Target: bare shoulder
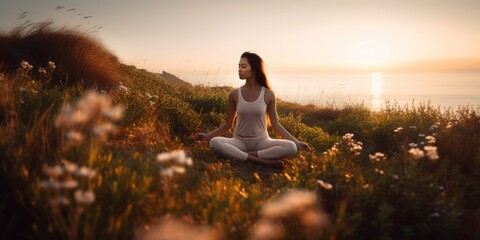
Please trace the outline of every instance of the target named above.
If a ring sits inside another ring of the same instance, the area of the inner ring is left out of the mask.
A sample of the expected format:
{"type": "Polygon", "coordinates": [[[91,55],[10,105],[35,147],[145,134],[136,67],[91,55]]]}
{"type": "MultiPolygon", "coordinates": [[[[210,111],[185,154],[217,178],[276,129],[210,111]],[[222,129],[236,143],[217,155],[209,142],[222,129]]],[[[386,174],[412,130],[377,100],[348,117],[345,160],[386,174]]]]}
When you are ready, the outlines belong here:
{"type": "Polygon", "coordinates": [[[272,102],[275,102],[275,94],[273,90],[265,88],[265,102],[268,104],[272,102]]]}
{"type": "Polygon", "coordinates": [[[238,91],[239,90],[236,89],[232,90],[229,94],[229,100],[232,101],[237,102],[238,96],[238,91]]]}

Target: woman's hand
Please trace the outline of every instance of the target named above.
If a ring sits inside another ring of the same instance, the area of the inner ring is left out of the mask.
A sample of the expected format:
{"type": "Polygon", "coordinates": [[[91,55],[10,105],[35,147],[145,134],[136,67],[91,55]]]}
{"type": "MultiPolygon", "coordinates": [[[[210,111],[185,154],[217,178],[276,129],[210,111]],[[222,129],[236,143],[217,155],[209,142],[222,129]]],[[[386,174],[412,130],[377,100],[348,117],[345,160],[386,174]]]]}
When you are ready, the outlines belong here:
{"type": "Polygon", "coordinates": [[[198,133],[195,135],[195,139],[197,140],[209,142],[211,140],[207,137],[209,136],[205,133],[198,133]]]}
{"type": "Polygon", "coordinates": [[[296,143],[297,149],[302,150],[308,151],[309,152],[313,152],[313,148],[306,143],[304,142],[298,142],[296,143]]]}

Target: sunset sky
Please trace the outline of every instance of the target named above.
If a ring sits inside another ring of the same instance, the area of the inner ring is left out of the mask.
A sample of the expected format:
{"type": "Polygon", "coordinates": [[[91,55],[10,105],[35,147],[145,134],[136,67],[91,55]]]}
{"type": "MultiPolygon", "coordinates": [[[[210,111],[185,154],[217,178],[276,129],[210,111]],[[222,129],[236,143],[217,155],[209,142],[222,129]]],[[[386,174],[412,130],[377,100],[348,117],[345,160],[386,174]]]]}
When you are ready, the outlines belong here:
{"type": "Polygon", "coordinates": [[[360,68],[376,71],[407,62],[433,59],[451,65],[444,59],[459,59],[456,65],[475,64],[474,59],[480,59],[480,0],[380,0],[376,1],[342,0],[337,1],[327,0],[298,1],[284,0],[253,1],[173,0],[156,1],[106,0],[59,1],[53,0],[1,0],[0,5],[0,30],[6,32],[28,20],[35,22],[51,20],[58,26],[75,27],[98,38],[125,63],[153,71],[163,71],[178,72],[191,70],[207,72],[236,70],[239,56],[244,51],[253,51],[261,55],[273,71],[296,71],[360,68]],[[22,19],[21,13],[28,11],[22,19]],[[57,10],[57,6],[65,7],[57,10]]]}

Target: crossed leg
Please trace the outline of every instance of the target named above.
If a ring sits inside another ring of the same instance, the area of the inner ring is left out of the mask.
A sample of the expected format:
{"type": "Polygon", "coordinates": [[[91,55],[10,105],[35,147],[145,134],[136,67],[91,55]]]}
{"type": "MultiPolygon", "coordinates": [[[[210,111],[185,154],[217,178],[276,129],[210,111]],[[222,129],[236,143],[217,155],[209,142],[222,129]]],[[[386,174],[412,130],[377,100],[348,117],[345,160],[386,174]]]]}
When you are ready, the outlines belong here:
{"type": "Polygon", "coordinates": [[[210,140],[210,147],[213,152],[222,157],[248,161],[270,167],[283,167],[283,162],[279,161],[289,156],[296,154],[297,150],[296,145],[292,142],[287,140],[266,138],[256,144],[255,149],[260,149],[255,151],[247,151],[249,150],[243,141],[236,138],[216,137],[210,140]]]}

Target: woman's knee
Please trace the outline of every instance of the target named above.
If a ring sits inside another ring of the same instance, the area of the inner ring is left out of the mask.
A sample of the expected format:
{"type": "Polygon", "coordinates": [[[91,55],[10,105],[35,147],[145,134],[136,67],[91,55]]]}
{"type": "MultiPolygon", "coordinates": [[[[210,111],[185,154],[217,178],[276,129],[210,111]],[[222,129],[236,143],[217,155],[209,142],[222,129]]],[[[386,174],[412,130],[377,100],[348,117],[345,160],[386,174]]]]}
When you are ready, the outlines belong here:
{"type": "Polygon", "coordinates": [[[288,155],[295,155],[298,151],[296,144],[292,141],[288,141],[286,145],[286,151],[288,155]]]}
{"type": "Polygon", "coordinates": [[[215,137],[211,139],[209,143],[210,148],[213,152],[217,153],[221,148],[221,144],[222,144],[221,138],[217,137],[215,137]]]}

